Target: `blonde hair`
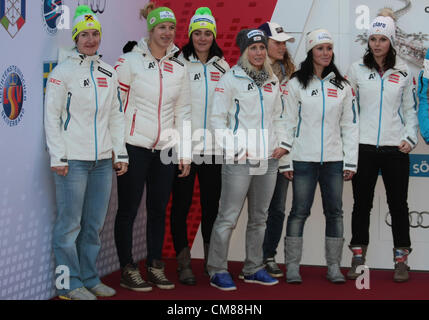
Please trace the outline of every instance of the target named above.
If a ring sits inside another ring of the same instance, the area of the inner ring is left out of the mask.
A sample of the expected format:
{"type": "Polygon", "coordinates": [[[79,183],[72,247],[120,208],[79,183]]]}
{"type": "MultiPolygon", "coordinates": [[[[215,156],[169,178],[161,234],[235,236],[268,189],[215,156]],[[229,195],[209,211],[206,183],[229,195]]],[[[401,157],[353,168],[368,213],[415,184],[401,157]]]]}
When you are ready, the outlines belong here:
{"type": "Polygon", "coordinates": [[[380,10],[377,16],[391,17],[396,23],[397,19],[397,18],[393,10],[390,8],[385,7],[380,10]]]}
{"type": "MultiPolygon", "coordinates": [[[[249,47],[247,47],[243,53],[241,55],[239,59],[239,62],[245,67],[250,70],[257,71],[259,70],[255,67],[255,66],[251,64],[248,58],[248,53],[249,47]]],[[[269,75],[271,78],[274,74],[274,73],[272,69],[268,55],[268,52],[266,55],[262,70],[263,68],[269,75]]]]}
{"type": "Polygon", "coordinates": [[[157,8],[156,4],[152,1],[149,1],[144,7],[144,8],[140,10],[140,19],[142,18],[147,19],[148,16],[151,11],[157,8]]]}

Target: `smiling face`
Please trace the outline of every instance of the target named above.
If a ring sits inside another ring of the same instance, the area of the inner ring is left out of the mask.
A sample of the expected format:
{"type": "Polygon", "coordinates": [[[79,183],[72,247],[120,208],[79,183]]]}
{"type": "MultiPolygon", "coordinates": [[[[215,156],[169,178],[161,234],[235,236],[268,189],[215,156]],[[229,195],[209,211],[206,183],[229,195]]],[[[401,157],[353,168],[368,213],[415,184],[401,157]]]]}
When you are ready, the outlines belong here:
{"type": "Polygon", "coordinates": [[[286,41],[277,41],[273,39],[269,38],[268,41],[268,56],[272,59],[276,61],[281,60],[283,60],[285,54],[287,49],[286,48],[286,41]]]}
{"type": "Polygon", "coordinates": [[[101,40],[101,36],[99,31],[97,30],[84,30],[77,35],[76,41],[77,51],[78,49],[79,53],[84,54],[90,56],[95,55],[99,48],[101,40]]]}
{"type": "Polygon", "coordinates": [[[208,54],[209,52],[214,39],[214,36],[212,32],[208,29],[203,28],[205,29],[198,29],[193,32],[191,36],[194,48],[197,55],[204,54],[208,54]]]}
{"type": "Polygon", "coordinates": [[[313,59],[313,64],[317,67],[323,67],[323,68],[327,67],[331,63],[333,55],[333,45],[329,43],[324,43],[316,46],[312,49],[313,59]]]}
{"type": "Polygon", "coordinates": [[[155,26],[150,32],[151,38],[151,42],[152,42],[158,47],[163,49],[167,49],[169,46],[174,40],[176,31],[176,27],[174,23],[170,22],[164,22],[155,26]]]}
{"type": "Polygon", "coordinates": [[[266,57],[267,53],[267,49],[263,43],[254,43],[248,47],[248,59],[250,63],[258,69],[260,69],[263,67],[266,57]]]}
{"type": "Polygon", "coordinates": [[[372,35],[369,39],[369,46],[374,57],[375,58],[382,58],[386,57],[389,51],[390,47],[390,42],[388,38],[383,35],[372,35]]]}

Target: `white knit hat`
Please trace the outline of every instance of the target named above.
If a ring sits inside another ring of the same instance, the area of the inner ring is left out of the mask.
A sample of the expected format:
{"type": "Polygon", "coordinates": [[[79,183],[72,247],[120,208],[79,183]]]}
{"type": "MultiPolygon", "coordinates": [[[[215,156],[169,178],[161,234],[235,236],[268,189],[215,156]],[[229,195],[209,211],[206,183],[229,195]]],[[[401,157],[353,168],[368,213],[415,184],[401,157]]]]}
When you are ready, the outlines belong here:
{"type": "Polygon", "coordinates": [[[390,41],[392,45],[395,45],[395,29],[396,31],[395,21],[389,16],[377,16],[372,22],[369,29],[369,38],[373,35],[383,35],[387,37],[390,41]]]}
{"type": "Polygon", "coordinates": [[[332,36],[326,29],[316,29],[316,30],[309,32],[306,37],[306,52],[308,53],[311,49],[320,44],[329,43],[333,45],[334,44],[332,36]]]}

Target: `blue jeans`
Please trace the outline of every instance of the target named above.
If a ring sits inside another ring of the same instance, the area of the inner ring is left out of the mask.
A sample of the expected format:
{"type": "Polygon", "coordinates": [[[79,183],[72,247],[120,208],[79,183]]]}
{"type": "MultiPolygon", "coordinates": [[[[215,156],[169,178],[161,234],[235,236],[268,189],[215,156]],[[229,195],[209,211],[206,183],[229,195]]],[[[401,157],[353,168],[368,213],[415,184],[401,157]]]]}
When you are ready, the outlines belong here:
{"type": "Polygon", "coordinates": [[[343,217],[342,204],[343,182],[343,161],[333,162],[326,162],[322,164],[318,162],[309,162],[293,161],[294,168],[292,209],[287,220],[286,236],[291,237],[302,237],[305,220],[309,217],[314,198],[317,182],[319,182],[322,197],[323,211],[326,221],[325,237],[342,238],[343,234],[343,217]]]}
{"type": "Polygon", "coordinates": [[[96,268],[96,261],[101,245],[99,235],[102,230],[107,212],[110,197],[112,181],[112,159],[97,161],[88,161],[68,160],[69,170],[65,177],[54,174],[56,190],[57,216],[53,233],[53,248],[57,266],[64,265],[68,267],[70,272],[70,289],[58,290],[59,294],[63,294],[67,292],[83,286],[91,288],[101,282],[96,268]]]}
{"type": "Polygon", "coordinates": [[[277,173],[277,179],[276,184],[274,192],[268,211],[268,215],[267,224],[265,232],[265,236],[263,246],[263,252],[264,260],[268,258],[273,258],[276,254],[276,250],[281,237],[285,215],[285,205],[287,192],[289,184],[289,180],[281,173],[277,173]]]}

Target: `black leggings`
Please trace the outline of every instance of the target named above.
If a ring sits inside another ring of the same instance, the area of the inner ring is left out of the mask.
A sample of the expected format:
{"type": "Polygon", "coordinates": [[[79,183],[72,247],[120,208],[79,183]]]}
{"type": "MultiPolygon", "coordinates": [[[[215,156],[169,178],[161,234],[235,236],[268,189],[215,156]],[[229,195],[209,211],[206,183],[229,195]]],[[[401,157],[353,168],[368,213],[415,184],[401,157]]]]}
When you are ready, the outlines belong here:
{"type": "Polygon", "coordinates": [[[215,220],[218,212],[221,189],[221,164],[198,164],[192,163],[189,176],[182,178],[175,177],[173,185],[173,198],[171,212],[171,231],[176,254],[179,254],[183,248],[188,247],[187,226],[186,220],[192,203],[193,192],[194,188],[195,177],[197,174],[200,186],[200,201],[202,214],[201,221],[202,236],[204,243],[209,243],[212,229],[215,220]]]}
{"type": "Polygon", "coordinates": [[[368,245],[369,241],[369,235],[370,213],[373,205],[374,191],[380,169],[386,191],[387,201],[392,220],[392,232],[395,247],[410,247],[409,216],[407,199],[408,195],[409,173],[409,155],[399,151],[397,147],[391,147],[389,146],[376,148],[376,146],[360,144],[359,151],[358,170],[352,181],[354,202],[352,216],[352,236],[351,245],[368,245]]]}
{"type": "Polygon", "coordinates": [[[162,252],[165,229],[165,219],[166,211],[171,191],[175,168],[173,163],[166,165],[161,162],[160,157],[160,151],[143,148],[127,144],[126,145],[129,157],[129,164],[127,173],[117,178],[118,186],[118,209],[115,224],[115,241],[121,268],[125,266],[129,263],[133,263],[132,253],[133,239],[133,226],[142,197],[145,184],[147,188],[146,200],[147,216],[146,232],[147,246],[147,257],[146,262],[149,266],[154,259],[159,260],[162,258],[162,252]]]}

